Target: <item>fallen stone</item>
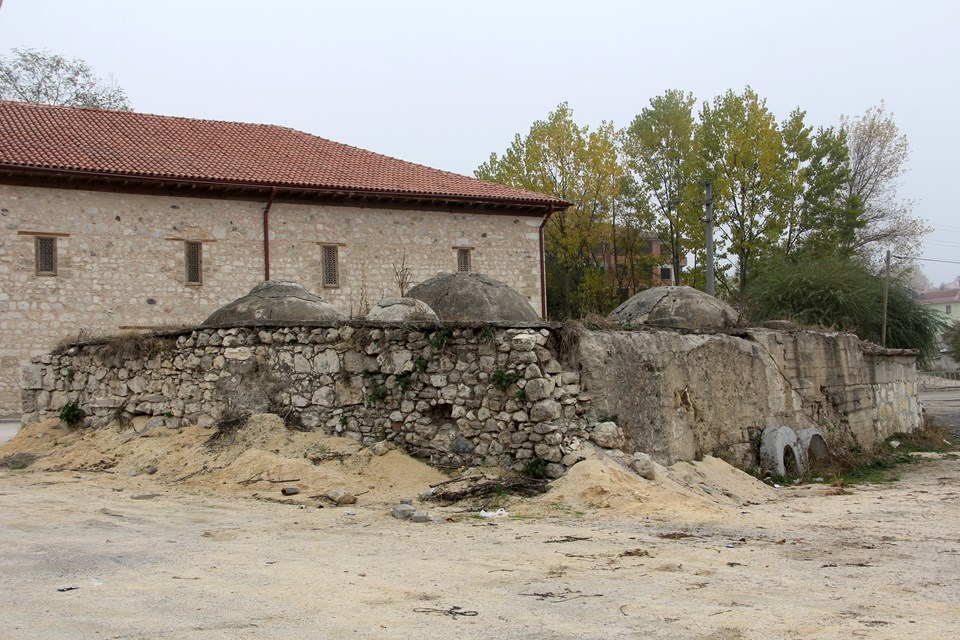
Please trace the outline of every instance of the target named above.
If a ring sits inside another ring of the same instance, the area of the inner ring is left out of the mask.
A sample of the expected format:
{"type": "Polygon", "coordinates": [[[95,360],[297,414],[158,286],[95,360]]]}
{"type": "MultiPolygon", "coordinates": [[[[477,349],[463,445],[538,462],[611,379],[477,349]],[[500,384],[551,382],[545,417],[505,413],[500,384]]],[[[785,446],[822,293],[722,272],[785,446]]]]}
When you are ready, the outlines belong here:
{"type": "Polygon", "coordinates": [[[623,447],[624,439],[623,433],[619,426],[614,422],[603,422],[597,424],[589,437],[599,446],[603,448],[616,449],[623,447]]]}
{"type": "Polygon", "coordinates": [[[382,440],[375,443],[370,446],[370,450],[374,455],[379,456],[383,456],[391,450],[395,448],[395,445],[386,440],[382,440]]]}
{"type": "Polygon", "coordinates": [[[152,465],[148,465],[150,466],[145,467],[143,471],[147,474],[150,475],[156,474],[158,470],[156,466],[152,465]]]}
{"type": "Polygon", "coordinates": [[[432,519],[429,513],[425,512],[419,512],[415,511],[415,512],[411,514],[409,519],[413,522],[423,523],[424,522],[428,522],[432,519]]]}
{"type": "Polygon", "coordinates": [[[411,504],[398,504],[393,507],[392,512],[393,517],[402,520],[409,519],[417,511],[411,504]]]}
{"type": "Polygon", "coordinates": [[[350,504],[354,504],[358,501],[356,496],[342,489],[335,489],[327,492],[327,497],[333,501],[338,506],[350,504]]]}
{"type": "Polygon", "coordinates": [[[629,466],[642,477],[648,480],[655,480],[655,469],[654,464],[651,458],[647,453],[638,452],[633,454],[633,458],[629,466]]]}

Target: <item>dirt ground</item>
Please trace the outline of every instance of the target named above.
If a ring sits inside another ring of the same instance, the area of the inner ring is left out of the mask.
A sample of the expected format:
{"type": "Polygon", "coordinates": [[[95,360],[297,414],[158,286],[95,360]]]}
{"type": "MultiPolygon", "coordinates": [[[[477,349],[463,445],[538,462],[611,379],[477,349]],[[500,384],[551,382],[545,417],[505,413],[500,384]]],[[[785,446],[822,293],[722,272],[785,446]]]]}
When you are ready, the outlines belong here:
{"type": "Polygon", "coordinates": [[[72,432],[50,423],[28,427],[0,450],[0,587],[0,637],[5,639],[120,638],[280,639],[301,638],[700,638],[716,640],[798,638],[950,638],[960,624],[960,458],[935,455],[903,468],[900,482],[841,491],[820,485],[774,489],[716,459],[657,468],[655,481],[645,480],[594,450],[543,496],[440,507],[417,498],[416,505],[435,516],[431,523],[414,523],[391,518],[389,509],[401,496],[415,497],[446,476],[394,450],[379,456],[348,441],[286,431],[275,416],[256,416],[246,428],[208,445],[211,430],[126,428],[72,432]],[[321,495],[339,488],[358,495],[357,504],[335,506],[321,495]],[[506,508],[509,517],[479,518],[479,506],[506,508]],[[280,488],[295,484],[302,492],[283,499],[280,488]]]}

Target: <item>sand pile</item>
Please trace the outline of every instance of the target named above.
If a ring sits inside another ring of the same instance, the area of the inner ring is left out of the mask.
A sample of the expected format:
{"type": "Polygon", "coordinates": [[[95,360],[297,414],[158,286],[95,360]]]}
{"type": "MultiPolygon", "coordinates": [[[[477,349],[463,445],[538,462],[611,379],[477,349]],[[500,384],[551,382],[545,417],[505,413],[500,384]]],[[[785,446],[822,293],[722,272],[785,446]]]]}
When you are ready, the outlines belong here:
{"type": "Polygon", "coordinates": [[[290,431],[277,415],[253,415],[243,427],[208,444],[215,431],[194,426],[172,429],[162,427],[142,432],[137,425],[125,428],[116,425],[94,430],[68,430],[54,420],[27,426],[0,449],[0,460],[17,454],[22,461],[34,457],[29,469],[47,471],[100,472],[131,476],[148,476],[159,483],[193,489],[204,489],[265,498],[278,498],[282,487],[295,486],[301,491],[292,501],[310,501],[310,497],[331,494],[338,490],[361,496],[366,503],[391,503],[402,497],[413,496],[447,477],[434,469],[398,451],[389,451],[379,457],[352,440],[327,436],[321,433],[290,431]]]}
{"type": "Polygon", "coordinates": [[[750,503],[760,503],[778,499],[775,490],[753,477],[717,458],[707,457],[703,461],[683,462],[667,467],[655,465],[655,480],[644,479],[603,451],[591,450],[586,453],[587,459],[571,468],[567,475],[552,483],[551,491],[532,502],[541,506],[573,509],[586,512],[603,511],[612,516],[661,516],[673,519],[686,516],[700,520],[709,520],[750,503]]]}
{"type": "MultiPolygon", "coordinates": [[[[194,491],[216,491],[242,496],[299,503],[331,503],[328,497],[342,492],[360,497],[360,504],[391,504],[403,497],[414,497],[449,477],[395,449],[379,455],[352,440],[287,429],[277,415],[263,414],[250,417],[245,424],[233,430],[218,431],[194,426],[145,429],[145,420],[126,427],[116,425],[94,430],[67,429],[54,420],[29,425],[0,449],[0,466],[46,471],[98,472],[141,479],[194,491]],[[295,486],[301,493],[288,498],[280,497],[282,487],[295,486]]],[[[547,494],[531,499],[509,497],[505,503],[512,511],[532,515],[558,515],[568,511],[603,512],[604,517],[635,516],[709,520],[749,503],[760,503],[776,499],[776,491],[717,458],[655,467],[655,478],[648,481],[602,450],[587,446],[582,450],[586,459],[573,467],[566,476],[553,482],[547,494]]]]}

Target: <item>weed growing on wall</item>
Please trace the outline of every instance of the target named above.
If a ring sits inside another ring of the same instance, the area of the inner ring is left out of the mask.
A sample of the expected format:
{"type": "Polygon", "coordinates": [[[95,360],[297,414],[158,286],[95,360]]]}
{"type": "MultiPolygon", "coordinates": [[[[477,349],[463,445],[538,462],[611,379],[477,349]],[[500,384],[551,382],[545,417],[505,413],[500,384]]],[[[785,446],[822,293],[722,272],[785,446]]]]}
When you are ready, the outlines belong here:
{"type": "Polygon", "coordinates": [[[509,371],[498,369],[490,376],[491,383],[497,388],[502,391],[504,391],[520,377],[520,373],[517,371],[509,371]]]}
{"type": "Polygon", "coordinates": [[[65,404],[60,410],[58,416],[61,421],[65,424],[72,427],[77,425],[85,419],[86,413],[79,405],[78,401],[72,401],[65,404]]]}

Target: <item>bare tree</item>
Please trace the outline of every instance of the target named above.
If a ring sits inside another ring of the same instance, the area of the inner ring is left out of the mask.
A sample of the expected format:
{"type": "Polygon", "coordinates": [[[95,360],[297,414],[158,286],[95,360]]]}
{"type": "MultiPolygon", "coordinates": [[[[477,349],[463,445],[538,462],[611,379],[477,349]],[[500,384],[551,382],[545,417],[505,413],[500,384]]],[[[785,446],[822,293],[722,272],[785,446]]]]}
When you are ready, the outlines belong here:
{"type": "Polygon", "coordinates": [[[868,109],[861,117],[841,116],[841,127],[846,134],[849,151],[850,175],[848,186],[848,197],[859,199],[863,209],[865,226],[858,235],[856,248],[877,256],[882,248],[891,248],[900,253],[909,253],[918,246],[923,235],[930,231],[926,224],[912,216],[914,202],[900,197],[898,191],[900,177],[907,172],[906,164],[909,158],[909,145],[906,135],[900,133],[891,113],[887,112],[882,101],[879,105],[868,109]]]}
{"type": "Polygon", "coordinates": [[[43,104],[87,107],[105,109],[127,110],[131,108],[124,90],[118,86],[112,77],[105,80],[96,76],[90,66],[82,60],[71,59],[43,50],[13,48],[9,56],[0,57],[0,99],[43,104]]]}

